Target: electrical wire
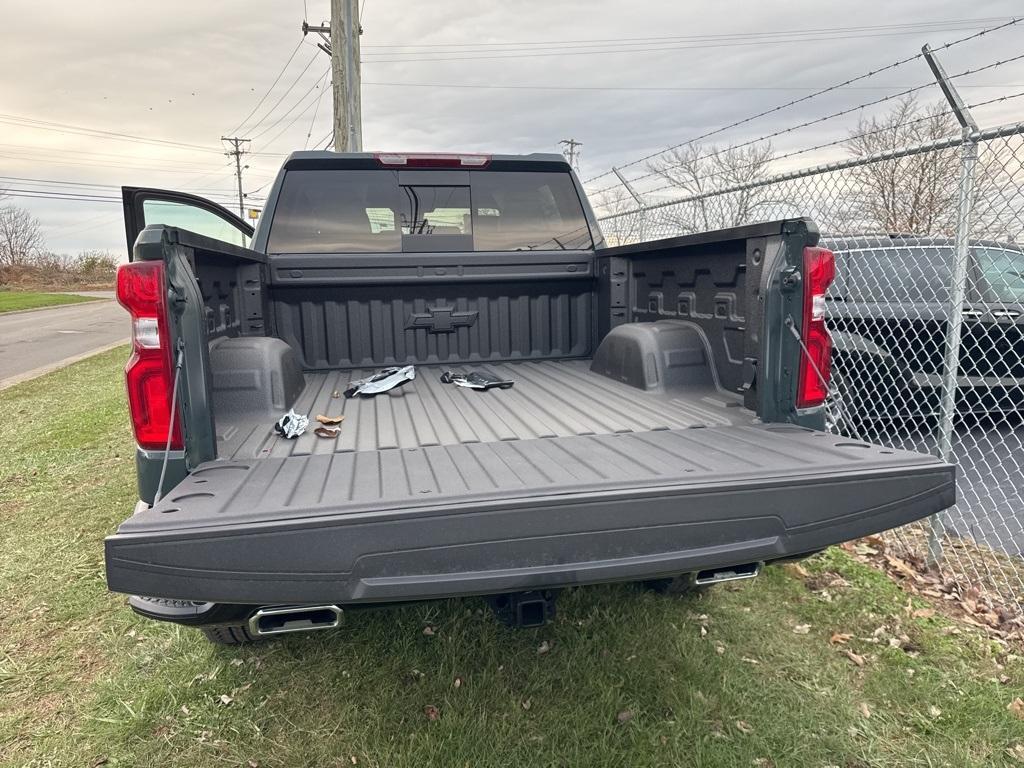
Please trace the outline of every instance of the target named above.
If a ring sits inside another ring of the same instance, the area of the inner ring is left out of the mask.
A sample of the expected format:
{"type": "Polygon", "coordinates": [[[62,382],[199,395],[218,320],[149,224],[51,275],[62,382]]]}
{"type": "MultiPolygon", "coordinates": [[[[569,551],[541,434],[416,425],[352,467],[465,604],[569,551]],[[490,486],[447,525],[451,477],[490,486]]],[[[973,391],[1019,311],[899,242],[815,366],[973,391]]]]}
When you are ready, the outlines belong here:
{"type": "Polygon", "coordinates": [[[304,38],[300,38],[298,42],[274,80],[271,85],[248,114],[237,126],[225,135],[238,136],[240,130],[262,105],[278,83],[293,60],[303,43],[304,38]]]}
{"type": "MultiPolygon", "coordinates": [[[[497,60],[561,56],[581,56],[622,54],[655,53],[677,51],[745,47],[814,42],[824,42],[895,37],[920,34],[919,30],[901,32],[852,34],[816,35],[810,38],[793,36],[746,41],[715,42],[636,48],[607,48],[592,50],[565,48],[487,53],[468,52],[458,55],[437,55],[428,57],[378,58],[372,53],[360,58],[363,64],[427,63],[436,62],[497,60]]],[[[399,54],[377,54],[376,56],[395,55],[399,54]]],[[[414,56],[423,54],[409,54],[414,56]]]]}
{"type": "MultiPolygon", "coordinates": [[[[447,83],[397,82],[363,81],[361,85],[416,88],[441,88],[464,89],[503,90],[580,91],[661,92],[709,92],[732,91],[804,91],[820,89],[820,85],[796,86],[578,86],[532,85],[467,84],[447,83]]],[[[889,90],[910,87],[903,85],[880,85],[876,86],[850,86],[842,90],[889,90]]],[[[995,88],[1024,87],[1024,84],[979,84],[960,87],[965,88],[995,88]]]]}
{"type": "Polygon", "coordinates": [[[361,47],[368,49],[422,48],[455,48],[497,46],[544,46],[603,43],[650,42],[754,37],[801,33],[806,34],[813,34],[843,31],[852,31],[929,27],[956,25],[982,25],[1005,21],[1012,17],[998,16],[966,19],[953,19],[938,21],[852,27],[832,27],[797,30],[715,33],[692,35],[675,35],[655,37],[617,38],[600,38],[596,39],[501,42],[394,44],[370,44],[361,47]]]}
{"type": "Polygon", "coordinates": [[[277,108],[293,90],[320,55],[319,50],[316,50],[313,55],[296,78],[280,96],[277,100],[263,116],[246,130],[250,134],[257,130],[263,123],[273,115],[277,108]]]}
{"type": "MultiPolygon", "coordinates": [[[[262,131],[254,136],[254,140],[264,135],[271,130],[279,125],[306,100],[309,95],[323,83],[330,71],[329,67],[321,76],[293,105],[272,124],[268,126],[262,131]]],[[[283,129],[276,134],[270,139],[265,142],[266,145],[271,145],[299,119],[310,109],[323,93],[323,88],[316,99],[309,101],[283,129]]]]}
{"type": "Polygon", "coordinates": [[[52,131],[146,144],[177,149],[220,153],[219,149],[182,142],[109,131],[70,124],[48,121],[16,115],[0,113],[0,123],[52,131]]]}
{"type": "Polygon", "coordinates": [[[321,101],[323,96],[327,89],[325,88],[321,88],[316,103],[312,119],[309,126],[304,144],[303,149],[307,149],[318,114],[321,101]]]}

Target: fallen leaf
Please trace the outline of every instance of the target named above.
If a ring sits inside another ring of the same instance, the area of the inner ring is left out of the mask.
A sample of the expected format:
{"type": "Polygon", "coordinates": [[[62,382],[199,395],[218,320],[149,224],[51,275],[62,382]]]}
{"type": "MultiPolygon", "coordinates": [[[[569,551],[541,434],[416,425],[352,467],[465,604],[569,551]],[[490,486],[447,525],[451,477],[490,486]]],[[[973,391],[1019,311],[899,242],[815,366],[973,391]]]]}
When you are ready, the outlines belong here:
{"type": "Polygon", "coordinates": [[[793,629],[793,634],[804,635],[808,635],[811,629],[811,624],[798,624],[793,629]]]}
{"type": "Polygon", "coordinates": [[[440,716],[440,712],[438,708],[434,705],[426,705],[423,709],[424,713],[428,720],[433,721],[438,720],[440,716]]]}
{"type": "Polygon", "coordinates": [[[805,567],[798,563],[790,563],[785,566],[785,569],[794,575],[804,579],[808,578],[810,574],[805,567]]]}
{"type": "Polygon", "coordinates": [[[461,687],[463,683],[462,679],[460,677],[456,677],[453,682],[453,687],[457,689],[461,688],[461,687]]]}
{"type": "Polygon", "coordinates": [[[341,429],[334,427],[325,427],[318,427],[314,430],[314,434],[320,438],[331,439],[337,438],[340,434],[341,429]]]}
{"type": "Polygon", "coordinates": [[[1007,707],[1007,710],[1011,712],[1017,719],[1024,720],[1024,700],[1017,696],[1007,707]]]}
{"type": "Polygon", "coordinates": [[[934,705],[931,705],[928,710],[929,714],[932,718],[938,718],[942,713],[941,709],[934,705]]]}
{"type": "Polygon", "coordinates": [[[629,722],[633,717],[633,713],[629,710],[622,710],[617,714],[616,719],[619,724],[624,724],[629,722]]]}
{"type": "Polygon", "coordinates": [[[855,665],[859,667],[863,667],[866,661],[864,657],[849,650],[845,650],[844,652],[847,658],[855,665]]]}
{"type": "Polygon", "coordinates": [[[357,757],[354,755],[350,757],[350,760],[353,765],[356,765],[358,762],[357,757]]]}
{"type": "Polygon", "coordinates": [[[225,706],[230,705],[234,700],[232,696],[226,694],[222,694],[219,698],[220,703],[225,706]]]}
{"type": "Polygon", "coordinates": [[[870,718],[872,714],[871,710],[869,706],[866,702],[863,702],[859,705],[858,709],[861,714],[865,719],[870,718]]]}
{"type": "Polygon", "coordinates": [[[708,632],[707,627],[702,625],[700,628],[700,637],[704,638],[705,637],[707,636],[708,632]]]}
{"type": "Polygon", "coordinates": [[[718,655],[722,655],[726,652],[724,651],[726,650],[724,646],[719,644],[715,646],[715,650],[718,655]]]}
{"type": "Polygon", "coordinates": [[[753,732],[755,728],[745,721],[740,720],[735,723],[736,728],[745,734],[749,734],[753,732]]]}
{"type": "Polygon", "coordinates": [[[551,649],[551,644],[547,640],[543,640],[540,644],[537,649],[537,654],[542,655],[548,653],[551,649]]]}
{"type": "Polygon", "coordinates": [[[894,557],[890,555],[886,555],[886,561],[892,569],[903,575],[912,579],[916,579],[918,575],[916,571],[907,563],[901,559],[894,557]]]}
{"type": "Polygon", "coordinates": [[[833,645],[839,645],[847,643],[852,636],[851,634],[835,632],[830,638],[829,642],[833,645]]]}
{"type": "Polygon", "coordinates": [[[532,701],[529,699],[527,699],[522,701],[521,705],[524,710],[528,710],[530,709],[532,705],[532,701]]]}
{"type": "Polygon", "coordinates": [[[316,422],[329,426],[339,425],[344,419],[344,415],[334,416],[329,416],[320,414],[315,417],[316,422]]]}

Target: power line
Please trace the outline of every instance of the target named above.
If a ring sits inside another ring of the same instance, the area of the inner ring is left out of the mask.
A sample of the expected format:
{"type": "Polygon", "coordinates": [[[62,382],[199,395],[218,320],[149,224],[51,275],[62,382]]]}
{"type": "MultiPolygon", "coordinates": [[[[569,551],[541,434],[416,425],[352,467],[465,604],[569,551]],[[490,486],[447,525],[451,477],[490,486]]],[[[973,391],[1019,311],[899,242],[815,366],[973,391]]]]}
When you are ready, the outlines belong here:
{"type": "Polygon", "coordinates": [[[733,38],[768,36],[783,34],[812,34],[842,31],[853,31],[945,26],[954,25],[984,25],[1008,20],[1013,17],[999,16],[924,22],[911,22],[900,24],[877,25],[854,27],[833,27],[792,30],[716,33],[693,35],[677,35],[654,37],[585,39],[581,40],[561,40],[502,42],[395,44],[376,44],[363,46],[368,49],[423,48],[452,47],[456,48],[492,46],[545,46],[569,44],[647,42],[733,38]]]}
{"type": "MultiPolygon", "coordinates": [[[[306,100],[309,95],[322,84],[330,71],[329,67],[310,87],[307,91],[302,94],[291,107],[290,107],[273,122],[267,126],[261,131],[253,135],[254,140],[258,139],[279,125],[306,100]]],[[[285,131],[289,127],[311,107],[313,102],[311,100],[293,121],[286,126],[285,131]]],[[[275,137],[265,143],[269,145],[281,135],[280,131],[275,137]]]]}
{"type": "Polygon", "coordinates": [[[293,90],[316,60],[319,54],[314,52],[313,56],[298,75],[265,114],[254,124],[248,128],[248,132],[252,134],[271,116],[284,100],[293,90]]]}
{"type": "MultiPolygon", "coordinates": [[[[710,131],[698,136],[646,155],[636,160],[617,166],[620,170],[631,167],[664,153],[688,144],[694,143],[775,113],[825,94],[848,86],[887,71],[895,69],[908,63],[922,58],[923,54],[919,52],[911,56],[901,59],[879,68],[848,79],[840,83],[820,89],[804,96],[776,106],[710,131]]],[[[987,28],[971,35],[941,45],[936,50],[944,50],[981,37],[987,34],[1013,26],[1020,22],[1021,18],[1014,18],[1009,21],[994,27],[987,28]]],[[[612,171],[607,171],[584,181],[588,183],[612,174],[612,171]]]]}
{"type": "MultiPolygon", "coordinates": [[[[887,33],[837,34],[816,35],[811,38],[793,36],[742,41],[715,42],[647,47],[611,47],[594,50],[584,50],[561,47],[554,49],[537,49],[526,51],[508,51],[497,53],[487,53],[467,52],[461,55],[437,55],[424,58],[372,58],[376,56],[398,55],[400,54],[369,54],[370,58],[364,57],[362,61],[370,64],[393,63],[414,63],[513,59],[561,56],[578,56],[650,53],[675,51],[741,47],[814,42],[894,37],[921,34],[917,30],[887,33]]],[[[421,56],[424,54],[408,54],[412,56],[421,56]]]]}
{"type": "MultiPolygon", "coordinates": [[[[538,90],[561,91],[612,91],[635,92],[649,91],[654,92],[707,92],[730,91],[803,91],[821,89],[821,85],[793,86],[578,86],[532,85],[469,84],[447,83],[397,82],[363,81],[363,85],[415,88],[442,88],[496,90],[538,90]]],[[[886,90],[906,88],[910,86],[908,85],[851,86],[842,90],[886,90]]],[[[961,86],[961,88],[995,88],[1024,87],[1022,84],[978,84],[980,85],[961,86]]]]}
{"type": "Polygon", "coordinates": [[[270,86],[252,109],[235,128],[228,132],[231,134],[237,134],[242,127],[256,112],[277,85],[305,40],[300,39],[270,86]]]}
{"type": "Polygon", "coordinates": [[[0,123],[19,125],[40,130],[46,130],[119,140],[187,150],[209,152],[217,152],[213,148],[194,144],[109,131],[70,124],[42,120],[22,116],[6,114],[0,114],[0,123]]]}

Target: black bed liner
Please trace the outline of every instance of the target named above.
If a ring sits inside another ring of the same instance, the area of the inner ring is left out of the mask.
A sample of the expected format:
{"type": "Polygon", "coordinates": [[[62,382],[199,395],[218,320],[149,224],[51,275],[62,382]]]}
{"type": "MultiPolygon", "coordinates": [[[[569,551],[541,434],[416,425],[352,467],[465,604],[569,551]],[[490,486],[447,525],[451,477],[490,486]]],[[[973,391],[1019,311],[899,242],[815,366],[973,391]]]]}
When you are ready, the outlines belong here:
{"type": "Polygon", "coordinates": [[[106,544],[109,585],[113,590],[155,596],[226,602],[369,602],[503,591],[652,576],[797,555],[920,518],[949,506],[955,499],[954,468],[928,456],[882,448],[791,425],[737,425],[444,445],[213,462],[201,466],[155,507],[131,517],[106,544]]]}

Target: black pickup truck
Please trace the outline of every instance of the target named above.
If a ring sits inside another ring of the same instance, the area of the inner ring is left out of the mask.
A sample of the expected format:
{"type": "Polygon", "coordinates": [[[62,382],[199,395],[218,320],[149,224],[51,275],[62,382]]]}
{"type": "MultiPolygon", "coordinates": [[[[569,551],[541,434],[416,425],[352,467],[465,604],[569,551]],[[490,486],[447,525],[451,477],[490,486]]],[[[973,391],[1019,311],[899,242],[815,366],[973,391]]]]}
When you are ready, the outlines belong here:
{"type": "Polygon", "coordinates": [[[126,368],[128,400],[136,437],[140,502],[106,544],[107,583],[144,616],[202,628],[213,641],[238,644],[266,635],[333,627],[349,607],[467,595],[486,595],[504,621],[525,626],[550,618],[559,587],[617,581],[701,585],[756,575],[764,564],[805,556],[832,544],[914,521],[950,506],[955,500],[954,468],[931,457],[884,448],[823,432],[831,343],[824,323],[825,297],[835,266],[811,221],[799,218],[612,248],[606,244],[577,179],[560,156],[353,154],[298,152],[284,162],[255,231],[223,208],[197,197],[158,190],[124,188],[125,221],[133,259],[118,274],[118,298],[132,316],[133,352],[126,368]],[[344,396],[351,383],[389,367],[410,365],[416,378],[376,396],[344,396]],[[455,385],[453,377],[476,372],[512,385],[482,391],[455,385]],[[275,423],[289,410],[312,423],[293,440],[275,432],[275,423]],[[315,415],[345,418],[338,426],[315,435],[315,415]]]}

